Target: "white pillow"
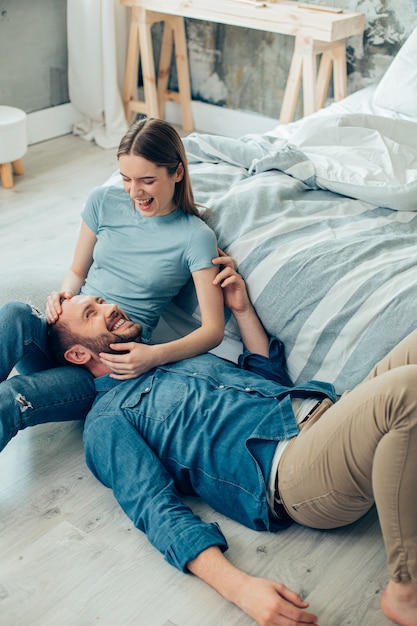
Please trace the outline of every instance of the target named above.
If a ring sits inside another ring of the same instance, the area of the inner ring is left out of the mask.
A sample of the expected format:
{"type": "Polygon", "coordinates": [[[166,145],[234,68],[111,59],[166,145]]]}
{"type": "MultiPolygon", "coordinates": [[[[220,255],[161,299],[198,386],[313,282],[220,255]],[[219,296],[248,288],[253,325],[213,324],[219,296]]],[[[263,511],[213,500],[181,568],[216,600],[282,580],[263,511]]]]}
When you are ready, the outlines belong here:
{"type": "Polygon", "coordinates": [[[380,81],[374,95],[374,103],[378,106],[406,115],[417,118],[417,28],[415,28],[410,35],[397,54],[380,81]]]}

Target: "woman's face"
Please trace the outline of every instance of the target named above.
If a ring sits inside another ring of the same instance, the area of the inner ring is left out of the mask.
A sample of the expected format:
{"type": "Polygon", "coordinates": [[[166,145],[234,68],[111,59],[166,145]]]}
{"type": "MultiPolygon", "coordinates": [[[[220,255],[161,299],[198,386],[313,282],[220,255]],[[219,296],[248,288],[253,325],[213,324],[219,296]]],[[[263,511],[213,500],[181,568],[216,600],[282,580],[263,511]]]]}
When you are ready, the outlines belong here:
{"type": "Polygon", "coordinates": [[[141,215],[145,217],[163,216],[169,214],[176,208],[173,202],[173,198],[175,189],[175,184],[183,178],[184,172],[182,163],[180,163],[176,171],[173,175],[169,175],[165,167],[158,166],[139,155],[121,155],[119,158],[120,172],[123,180],[123,185],[126,192],[130,195],[141,215]]]}

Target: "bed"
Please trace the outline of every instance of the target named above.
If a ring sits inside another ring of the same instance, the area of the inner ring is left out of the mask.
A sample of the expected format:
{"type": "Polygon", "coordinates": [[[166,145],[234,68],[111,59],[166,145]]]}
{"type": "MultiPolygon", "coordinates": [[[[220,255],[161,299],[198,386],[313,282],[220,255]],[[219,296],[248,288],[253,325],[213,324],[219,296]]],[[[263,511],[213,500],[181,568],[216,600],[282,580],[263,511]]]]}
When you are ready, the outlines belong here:
{"type": "MultiPolygon", "coordinates": [[[[410,60],[417,54],[417,28],[411,35],[378,85],[367,88],[306,118],[261,135],[245,135],[239,139],[194,133],[184,139],[196,199],[203,207],[204,218],[217,234],[219,245],[233,257],[248,286],[251,298],[266,329],[283,340],[287,349],[289,373],[295,382],[317,379],[333,382],[339,394],[359,382],[377,360],[416,326],[417,270],[417,71],[410,60]]],[[[192,289],[187,287],[163,315],[163,324],[173,333],[184,334],[199,322],[199,312],[192,289]]],[[[234,359],[241,349],[238,332],[231,318],[227,314],[226,339],[215,353],[234,359]]]]}

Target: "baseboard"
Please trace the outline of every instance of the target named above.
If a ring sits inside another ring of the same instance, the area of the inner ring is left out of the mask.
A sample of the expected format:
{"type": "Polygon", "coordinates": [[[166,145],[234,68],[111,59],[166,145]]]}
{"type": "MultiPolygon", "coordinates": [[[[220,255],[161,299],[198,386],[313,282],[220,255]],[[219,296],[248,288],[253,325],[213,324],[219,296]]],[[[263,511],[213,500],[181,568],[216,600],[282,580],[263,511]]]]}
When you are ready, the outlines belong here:
{"type": "Polygon", "coordinates": [[[82,116],[71,103],[65,104],[33,112],[27,114],[27,125],[28,143],[29,145],[41,142],[63,135],[71,133],[73,125],[80,120],[82,116]]]}
{"type": "MultiPolygon", "coordinates": [[[[199,132],[209,133],[227,136],[237,138],[245,134],[258,133],[264,133],[276,127],[278,123],[278,119],[271,118],[254,113],[230,109],[197,101],[192,101],[192,110],[195,130],[199,132]]],[[[179,103],[170,102],[166,103],[165,119],[177,125],[181,126],[181,112],[179,103]]]]}
{"type": "MultiPolygon", "coordinates": [[[[201,132],[236,137],[251,133],[262,133],[271,130],[278,124],[278,120],[253,113],[229,109],[197,101],[192,101],[192,109],[195,129],[201,132]]],[[[31,113],[27,115],[28,139],[29,145],[48,140],[63,135],[71,133],[73,125],[83,117],[71,103],[61,105],[31,113]]],[[[165,116],[168,121],[181,126],[181,112],[179,103],[167,102],[165,116]]]]}

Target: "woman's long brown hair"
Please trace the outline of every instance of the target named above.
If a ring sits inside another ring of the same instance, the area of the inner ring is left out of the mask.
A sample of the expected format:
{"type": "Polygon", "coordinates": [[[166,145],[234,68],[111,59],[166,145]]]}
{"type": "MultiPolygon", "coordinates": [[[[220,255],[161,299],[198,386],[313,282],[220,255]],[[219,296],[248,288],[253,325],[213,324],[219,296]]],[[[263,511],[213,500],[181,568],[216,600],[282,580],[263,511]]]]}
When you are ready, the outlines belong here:
{"type": "Polygon", "coordinates": [[[194,200],[188,168],[187,157],[182,140],[175,128],[169,123],[163,120],[155,118],[143,118],[134,123],[123,136],[117,152],[117,159],[122,155],[138,155],[159,166],[167,169],[169,175],[173,175],[181,162],[183,166],[184,172],[182,180],[176,183],[173,200],[176,207],[181,207],[183,211],[200,217],[198,209],[194,200]]]}

